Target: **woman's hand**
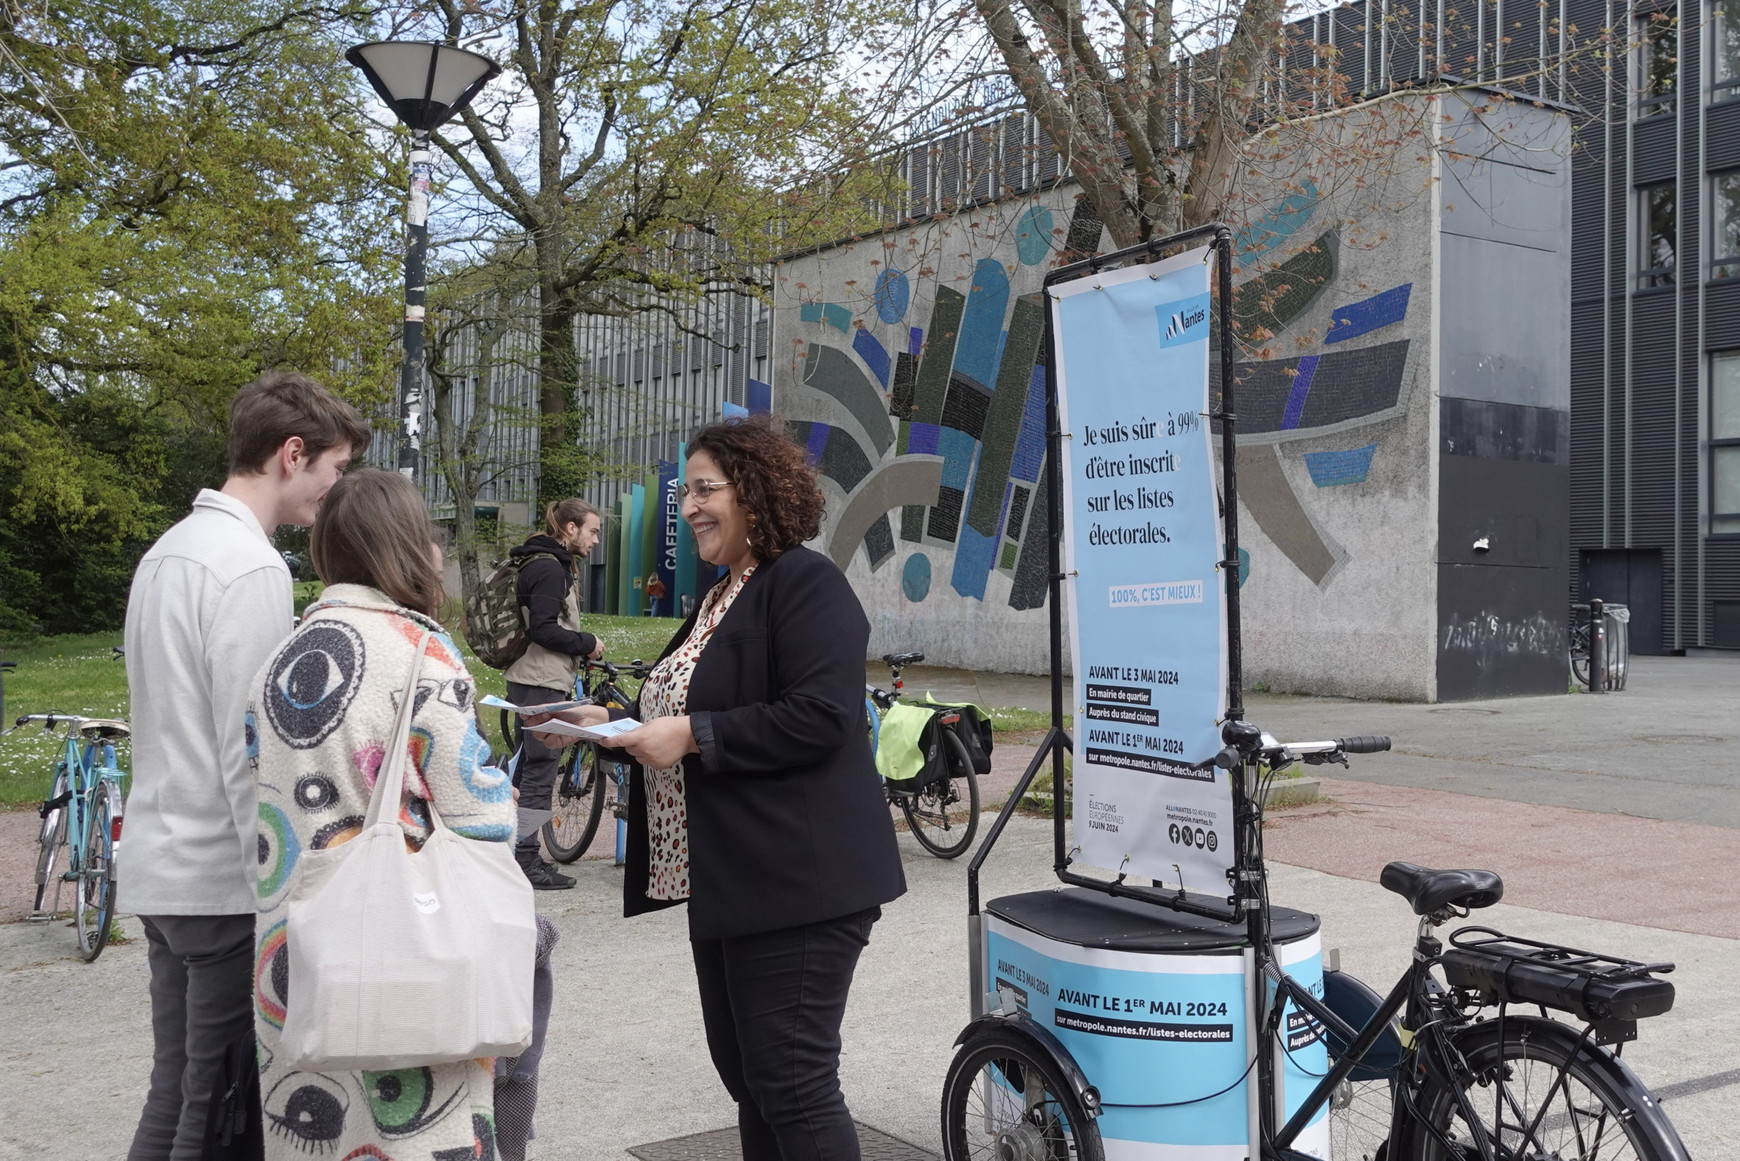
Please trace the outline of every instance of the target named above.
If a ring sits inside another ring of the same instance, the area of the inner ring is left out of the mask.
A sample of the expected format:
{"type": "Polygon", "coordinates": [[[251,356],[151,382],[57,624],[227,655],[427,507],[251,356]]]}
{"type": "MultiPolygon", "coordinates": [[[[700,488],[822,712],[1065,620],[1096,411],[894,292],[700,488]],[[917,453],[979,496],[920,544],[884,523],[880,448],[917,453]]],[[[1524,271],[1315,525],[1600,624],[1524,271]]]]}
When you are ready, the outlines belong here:
{"type": "Polygon", "coordinates": [[[555,718],[577,725],[587,727],[602,725],[609,720],[608,710],[600,706],[583,706],[550,714],[534,714],[526,716],[523,721],[524,727],[530,730],[538,741],[550,749],[560,749],[581,740],[571,735],[540,732],[534,727],[555,718]]]}
{"type": "Polygon", "coordinates": [[[677,765],[687,754],[699,752],[687,715],[658,718],[640,727],[597,743],[605,747],[625,749],[647,769],[663,769],[677,765]]]}
{"type": "Polygon", "coordinates": [[[605,649],[603,641],[599,638],[595,638],[596,645],[590,654],[589,659],[594,661],[602,659],[605,649]]]}

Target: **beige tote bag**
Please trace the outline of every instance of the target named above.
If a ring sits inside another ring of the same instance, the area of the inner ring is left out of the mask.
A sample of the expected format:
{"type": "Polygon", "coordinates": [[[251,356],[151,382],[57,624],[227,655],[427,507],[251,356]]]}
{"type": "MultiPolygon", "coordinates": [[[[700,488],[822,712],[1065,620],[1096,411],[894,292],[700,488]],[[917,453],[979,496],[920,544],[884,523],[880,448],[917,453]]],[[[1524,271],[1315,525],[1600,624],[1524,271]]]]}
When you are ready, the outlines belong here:
{"type": "Polygon", "coordinates": [[[289,990],[280,1050],[297,1070],[385,1070],[521,1053],[531,1042],[536,933],[532,887],[513,859],[510,843],[469,840],[449,830],[430,803],[431,834],[419,852],[410,850],[398,821],[408,740],[428,632],[423,634],[400,702],[394,733],[371,797],[362,834],[343,845],[304,853],[302,876],[288,903],[289,990]]]}

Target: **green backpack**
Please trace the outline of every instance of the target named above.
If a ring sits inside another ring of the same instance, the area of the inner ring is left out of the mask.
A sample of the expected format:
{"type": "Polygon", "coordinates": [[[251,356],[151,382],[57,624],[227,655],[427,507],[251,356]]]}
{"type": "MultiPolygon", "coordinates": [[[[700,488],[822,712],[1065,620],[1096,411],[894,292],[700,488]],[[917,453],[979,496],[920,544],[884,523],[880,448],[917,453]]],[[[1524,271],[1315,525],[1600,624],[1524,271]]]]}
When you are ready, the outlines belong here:
{"type": "Polygon", "coordinates": [[[530,644],[518,596],[519,571],[526,562],[539,558],[558,559],[551,553],[536,553],[519,558],[510,557],[498,563],[464,603],[462,629],[465,640],[478,659],[492,668],[504,671],[522,657],[530,644]]]}

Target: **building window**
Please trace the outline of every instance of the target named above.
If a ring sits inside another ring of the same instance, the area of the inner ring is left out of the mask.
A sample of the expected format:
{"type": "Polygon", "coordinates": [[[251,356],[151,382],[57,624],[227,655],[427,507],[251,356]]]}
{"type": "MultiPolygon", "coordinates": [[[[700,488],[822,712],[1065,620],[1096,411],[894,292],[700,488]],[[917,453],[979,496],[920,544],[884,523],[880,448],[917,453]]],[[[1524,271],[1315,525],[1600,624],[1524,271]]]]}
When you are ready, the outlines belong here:
{"type": "Polygon", "coordinates": [[[1715,534],[1740,534],[1740,352],[1726,352],[1712,356],[1710,383],[1710,533],[1715,534]]]}
{"type": "Polygon", "coordinates": [[[1712,221],[1711,278],[1740,277],[1740,171],[1715,174],[1711,179],[1711,215],[1712,221]]]}
{"type": "Polygon", "coordinates": [[[1727,17],[1724,4],[1715,8],[1712,23],[1711,59],[1712,101],[1724,101],[1740,97],[1740,2],[1730,1],[1737,11],[1734,18],[1727,17]]]}
{"type": "Polygon", "coordinates": [[[1638,289],[1672,286],[1675,281],[1677,238],[1677,188],[1672,182],[1640,187],[1638,191],[1639,206],[1638,233],[1640,243],[1637,282],[1638,289]]]}
{"type": "Polygon", "coordinates": [[[1678,75],[1678,18],[1676,9],[1670,7],[1639,14],[1634,18],[1634,38],[1637,48],[1637,101],[1635,115],[1638,119],[1673,113],[1678,75]]]}

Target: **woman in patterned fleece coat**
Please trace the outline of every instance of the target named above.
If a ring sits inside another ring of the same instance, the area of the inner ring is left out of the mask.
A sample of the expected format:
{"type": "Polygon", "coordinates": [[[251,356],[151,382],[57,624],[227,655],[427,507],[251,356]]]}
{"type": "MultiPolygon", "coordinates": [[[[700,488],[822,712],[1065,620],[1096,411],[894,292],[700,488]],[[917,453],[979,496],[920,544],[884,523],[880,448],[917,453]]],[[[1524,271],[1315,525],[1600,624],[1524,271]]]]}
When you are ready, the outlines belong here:
{"type": "Polygon", "coordinates": [[[510,842],[517,814],[507,776],[488,765],[489,747],[474,726],[474,684],[454,643],[431,615],[441,601],[439,561],[421,501],[409,483],[389,472],[359,471],[346,475],[328,494],[311,538],[312,561],[328,587],[294,634],[266,664],[255,681],[245,727],[258,784],[258,904],[255,1000],[267,1157],[302,1160],[311,1154],[341,1161],[474,1161],[495,1156],[490,1060],[374,1072],[296,1072],[276,1056],[286,1008],[289,961],[286,933],[287,903],[298,881],[302,855],[348,841],[360,833],[417,643],[429,631],[416,697],[400,823],[413,846],[428,837],[428,802],[459,835],[481,841],[510,842]]]}

